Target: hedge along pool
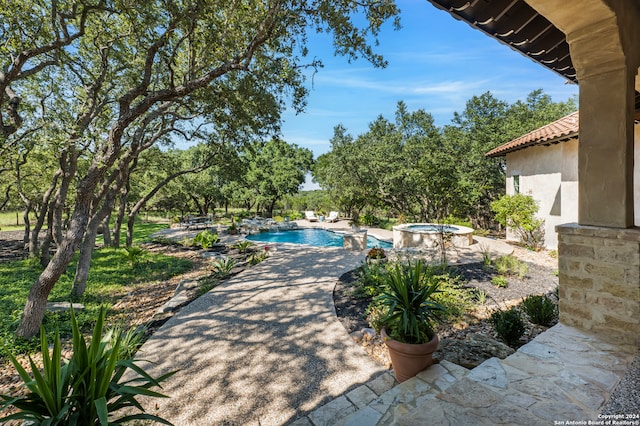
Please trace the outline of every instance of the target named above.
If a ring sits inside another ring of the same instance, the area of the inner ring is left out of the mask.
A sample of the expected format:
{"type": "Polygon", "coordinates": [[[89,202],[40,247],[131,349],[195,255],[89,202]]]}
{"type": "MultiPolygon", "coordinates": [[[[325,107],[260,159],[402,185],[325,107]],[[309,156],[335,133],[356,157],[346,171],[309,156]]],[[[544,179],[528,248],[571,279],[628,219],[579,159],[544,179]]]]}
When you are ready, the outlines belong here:
{"type": "MultiPolygon", "coordinates": [[[[264,243],[279,243],[302,244],[324,247],[342,247],[344,242],[342,234],[335,232],[322,229],[311,228],[301,229],[273,232],[265,232],[256,234],[248,235],[247,240],[264,243]]],[[[392,248],[392,243],[380,240],[374,237],[367,236],[367,247],[380,247],[385,249],[392,248]]]]}

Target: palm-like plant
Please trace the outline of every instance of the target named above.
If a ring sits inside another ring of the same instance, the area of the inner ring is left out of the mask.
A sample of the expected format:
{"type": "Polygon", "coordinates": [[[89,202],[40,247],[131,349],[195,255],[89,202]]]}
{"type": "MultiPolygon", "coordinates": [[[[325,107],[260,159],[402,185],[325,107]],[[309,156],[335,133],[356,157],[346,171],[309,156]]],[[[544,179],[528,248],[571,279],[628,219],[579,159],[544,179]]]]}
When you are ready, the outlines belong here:
{"type": "Polygon", "coordinates": [[[405,343],[417,344],[429,342],[434,337],[433,323],[439,320],[439,314],[445,311],[444,307],[435,301],[433,297],[438,291],[440,283],[433,271],[420,260],[414,263],[410,263],[406,266],[397,263],[386,276],[386,283],[385,290],[378,296],[378,300],[387,313],[382,318],[381,323],[393,339],[405,343]]]}
{"type": "Polygon", "coordinates": [[[20,411],[4,418],[3,420],[23,420],[28,424],[41,425],[98,425],[119,424],[133,420],[151,420],[165,424],[172,424],[162,418],[146,413],[136,398],[139,394],[154,397],[167,397],[149,389],[174,374],[169,373],[155,379],[150,376],[134,363],[131,358],[121,356],[122,332],[106,334],[102,336],[106,311],[104,307],[100,311],[91,341],[88,346],[80,332],[75,316],[71,310],[73,355],[68,362],[62,358],[60,337],[56,330],[52,353],[50,354],[45,332],[41,326],[41,348],[43,359],[43,370],[42,374],[31,358],[30,363],[33,379],[12,354],[8,355],[29,392],[23,396],[14,397],[6,395],[1,396],[4,403],[0,410],[14,405],[20,411]],[[117,418],[113,413],[126,407],[134,407],[143,412],[117,418]],[[130,369],[138,375],[128,380],[123,380],[124,373],[130,369]]]}

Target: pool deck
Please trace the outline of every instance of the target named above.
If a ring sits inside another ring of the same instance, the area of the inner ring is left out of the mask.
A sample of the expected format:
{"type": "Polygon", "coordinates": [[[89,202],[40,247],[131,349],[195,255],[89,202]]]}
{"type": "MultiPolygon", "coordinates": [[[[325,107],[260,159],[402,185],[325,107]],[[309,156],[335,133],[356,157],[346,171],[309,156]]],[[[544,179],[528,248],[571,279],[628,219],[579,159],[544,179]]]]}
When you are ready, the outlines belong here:
{"type": "MultiPolygon", "coordinates": [[[[493,256],[511,254],[513,251],[513,247],[503,241],[485,237],[473,236],[474,244],[468,247],[451,247],[447,249],[447,261],[452,264],[459,264],[479,262],[483,262],[483,251],[488,251],[493,256]]],[[[296,222],[300,228],[310,227],[341,231],[350,232],[351,230],[346,219],[334,223],[320,222],[310,222],[305,220],[301,220],[296,222]]],[[[381,240],[386,241],[393,242],[393,232],[389,230],[370,227],[361,227],[362,230],[366,229],[369,235],[381,240]]],[[[400,249],[397,253],[403,253],[427,256],[437,256],[436,250],[400,249]]]]}
{"type": "MultiPolygon", "coordinates": [[[[503,241],[485,237],[473,236],[474,243],[468,247],[451,247],[447,249],[447,262],[451,264],[461,264],[479,262],[483,262],[483,252],[489,252],[493,257],[513,253],[513,247],[503,241]]],[[[352,232],[347,220],[343,219],[332,223],[326,222],[301,220],[295,221],[299,228],[317,228],[343,232],[352,232]]],[[[187,237],[192,238],[201,230],[188,230],[184,228],[174,228],[160,231],[156,235],[167,237],[179,241],[187,237]]],[[[433,249],[427,250],[411,249],[393,250],[400,256],[419,256],[428,258],[438,259],[439,254],[433,249]]],[[[384,241],[393,242],[393,232],[389,230],[371,227],[361,227],[362,230],[367,230],[368,235],[384,241]]],[[[234,235],[220,234],[221,242],[232,244],[238,241],[245,239],[243,235],[234,235]]],[[[269,246],[282,247],[299,247],[299,245],[287,243],[268,243],[269,246]]]]}

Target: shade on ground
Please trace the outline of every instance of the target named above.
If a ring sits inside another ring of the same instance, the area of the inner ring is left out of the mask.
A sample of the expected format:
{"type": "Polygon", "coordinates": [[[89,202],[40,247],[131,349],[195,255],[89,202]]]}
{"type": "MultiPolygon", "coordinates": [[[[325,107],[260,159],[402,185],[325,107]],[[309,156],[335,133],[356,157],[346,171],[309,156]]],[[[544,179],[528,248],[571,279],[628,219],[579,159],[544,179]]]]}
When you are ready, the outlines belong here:
{"type": "Polygon", "coordinates": [[[163,392],[170,395],[170,399],[144,400],[148,412],[162,416],[177,425],[242,424],[270,425],[283,424],[317,407],[350,389],[384,372],[349,336],[335,316],[332,293],[337,278],[343,273],[356,267],[363,257],[338,248],[305,248],[281,249],[266,261],[247,270],[188,305],[165,324],[145,343],[139,356],[154,363],[144,367],[154,376],[173,370],[179,371],[163,385],[163,392]]]}

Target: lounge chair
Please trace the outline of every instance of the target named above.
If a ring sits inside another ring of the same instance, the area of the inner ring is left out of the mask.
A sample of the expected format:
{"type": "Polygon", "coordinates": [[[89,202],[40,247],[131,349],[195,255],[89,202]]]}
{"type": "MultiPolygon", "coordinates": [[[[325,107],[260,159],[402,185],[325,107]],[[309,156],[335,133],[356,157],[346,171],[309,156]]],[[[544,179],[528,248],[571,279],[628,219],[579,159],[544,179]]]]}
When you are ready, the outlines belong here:
{"type": "Polygon", "coordinates": [[[314,222],[318,221],[318,219],[315,215],[313,211],[305,211],[305,216],[306,220],[310,222],[314,222]]]}
{"type": "Polygon", "coordinates": [[[326,221],[331,223],[339,221],[338,220],[338,218],[339,212],[335,211],[331,211],[326,219],[326,221]]]}

